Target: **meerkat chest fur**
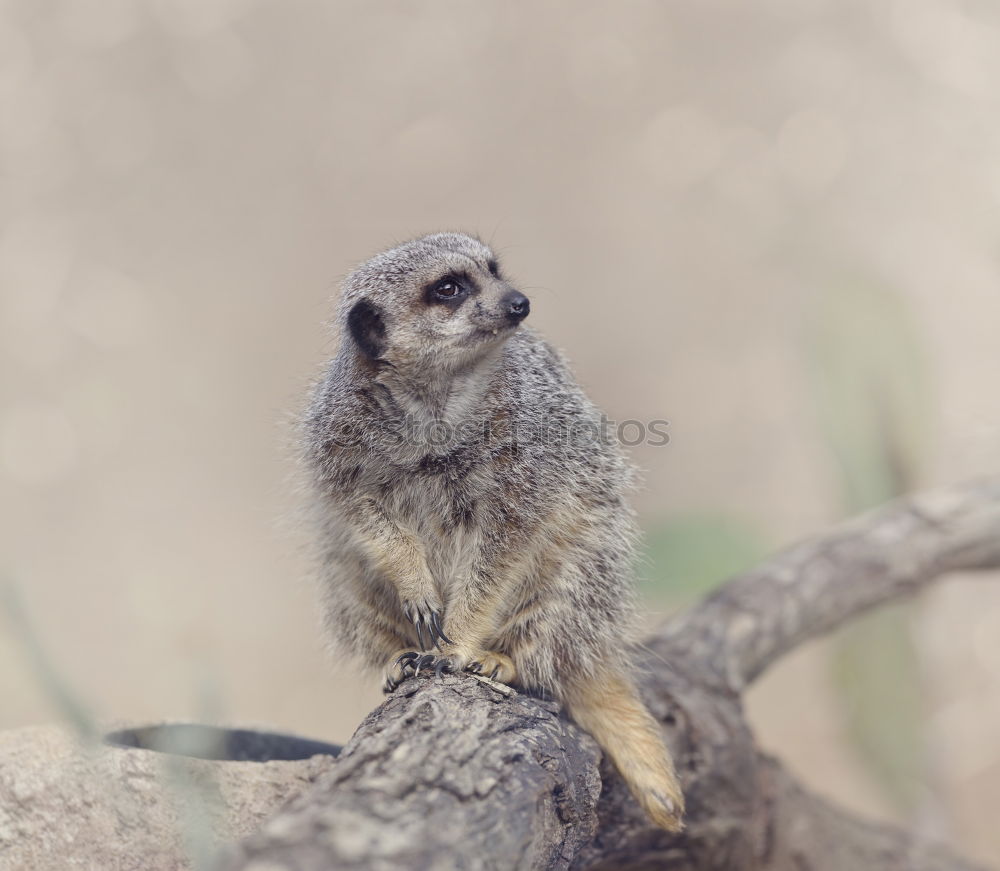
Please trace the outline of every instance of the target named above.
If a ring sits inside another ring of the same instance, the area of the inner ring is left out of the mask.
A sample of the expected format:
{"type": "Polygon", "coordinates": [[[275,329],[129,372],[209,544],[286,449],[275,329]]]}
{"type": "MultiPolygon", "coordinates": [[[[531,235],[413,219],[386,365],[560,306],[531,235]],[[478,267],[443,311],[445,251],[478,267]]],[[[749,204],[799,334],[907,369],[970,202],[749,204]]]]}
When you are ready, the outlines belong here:
{"type": "Polygon", "coordinates": [[[491,379],[497,376],[492,361],[415,396],[390,378],[394,437],[385,439],[366,459],[382,482],[378,492],[387,514],[419,536],[429,567],[445,598],[451,594],[450,580],[468,575],[474,555],[480,550],[479,517],[500,495],[500,482],[492,475],[483,414],[496,411],[491,400],[491,379]]]}
{"type": "MultiPolygon", "coordinates": [[[[321,394],[327,396],[314,413],[327,419],[316,423],[317,429],[330,430],[332,418],[351,426],[350,438],[338,440],[333,450],[325,449],[323,463],[329,474],[329,505],[347,514],[364,514],[373,503],[382,517],[416,537],[442,597],[448,598],[451,579],[467,575],[479,538],[478,512],[495,497],[497,487],[484,454],[481,424],[484,412],[495,405],[499,355],[491,354],[458,370],[413,372],[412,367],[388,366],[372,370],[349,359],[333,366],[321,394]]],[[[360,535],[365,536],[365,525],[360,523],[360,535]]]]}

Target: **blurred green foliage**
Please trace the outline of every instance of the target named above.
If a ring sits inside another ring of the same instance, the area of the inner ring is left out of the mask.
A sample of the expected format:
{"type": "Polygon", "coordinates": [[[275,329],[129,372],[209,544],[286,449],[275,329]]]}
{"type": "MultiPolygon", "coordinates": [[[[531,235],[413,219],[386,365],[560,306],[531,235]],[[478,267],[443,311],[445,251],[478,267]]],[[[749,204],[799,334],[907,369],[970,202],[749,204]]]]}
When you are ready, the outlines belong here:
{"type": "Polygon", "coordinates": [[[927,451],[932,421],[929,412],[929,379],[923,351],[910,311],[902,299],[890,290],[867,282],[846,280],[820,294],[806,328],[805,354],[809,385],[820,430],[835,459],[842,489],[843,509],[852,514],[884,502],[908,491],[927,451]]]}
{"type": "Polygon", "coordinates": [[[649,599],[669,600],[673,604],[688,604],[729,577],[756,564],[765,556],[769,549],[755,528],[747,521],[732,517],[705,515],[682,515],[651,526],[644,538],[643,558],[639,571],[641,592],[649,599]]]}
{"type": "Polygon", "coordinates": [[[865,615],[855,621],[836,638],[832,665],[834,685],[841,701],[847,738],[864,761],[866,770],[894,806],[905,812],[913,811],[924,792],[923,781],[927,775],[925,721],[920,663],[912,634],[913,606],[898,606],[865,615]]]}
{"type": "MultiPolygon", "coordinates": [[[[216,867],[220,838],[214,827],[221,816],[222,802],[218,786],[208,771],[196,779],[182,758],[187,753],[204,754],[213,748],[208,747],[162,746],[164,781],[173,790],[178,816],[178,826],[192,870],[201,871],[216,867]]],[[[26,662],[40,687],[62,717],[81,739],[85,747],[96,749],[102,739],[101,730],[91,711],[53,660],[30,618],[19,589],[13,582],[0,578],[0,615],[5,617],[12,633],[24,651],[26,662]]],[[[208,676],[204,686],[206,690],[215,685],[208,676]]]]}
{"type": "Polygon", "coordinates": [[[61,716],[86,743],[95,744],[99,737],[97,725],[91,712],[53,661],[30,619],[19,589],[12,581],[0,579],[0,612],[4,615],[12,633],[23,649],[27,664],[39,685],[61,716]]]}
{"type": "MultiPolygon", "coordinates": [[[[810,393],[815,399],[818,424],[837,466],[845,514],[854,514],[907,492],[914,484],[931,432],[928,373],[912,316],[902,299],[889,289],[868,282],[847,280],[822,292],[807,328],[806,357],[810,393]]],[[[912,634],[914,605],[904,605],[867,615],[846,627],[836,638],[833,656],[834,684],[842,702],[847,735],[885,795],[900,811],[913,811],[922,794],[921,782],[926,776],[926,739],[918,654],[912,634]]]]}

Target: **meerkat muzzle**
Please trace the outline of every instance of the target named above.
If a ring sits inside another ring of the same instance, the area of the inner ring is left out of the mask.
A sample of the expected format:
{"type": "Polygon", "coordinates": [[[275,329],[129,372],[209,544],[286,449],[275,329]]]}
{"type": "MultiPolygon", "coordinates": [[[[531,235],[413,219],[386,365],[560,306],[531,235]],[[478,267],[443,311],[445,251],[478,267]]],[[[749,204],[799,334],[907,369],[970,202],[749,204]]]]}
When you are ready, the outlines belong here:
{"type": "Polygon", "coordinates": [[[512,323],[517,324],[530,314],[530,301],[526,296],[517,291],[511,291],[503,297],[502,302],[504,313],[508,320],[512,323]]]}

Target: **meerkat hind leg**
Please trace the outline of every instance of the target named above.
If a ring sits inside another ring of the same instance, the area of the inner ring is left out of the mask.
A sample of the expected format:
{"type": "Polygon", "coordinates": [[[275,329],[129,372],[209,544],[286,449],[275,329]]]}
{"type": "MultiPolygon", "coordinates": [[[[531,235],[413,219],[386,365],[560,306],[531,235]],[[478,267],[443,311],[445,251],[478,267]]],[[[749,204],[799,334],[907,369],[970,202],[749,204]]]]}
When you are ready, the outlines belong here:
{"type": "Polygon", "coordinates": [[[465,667],[466,671],[484,676],[502,683],[508,684],[514,681],[517,675],[516,669],[512,660],[505,654],[493,651],[483,651],[475,655],[465,667]]]}
{"type": "Polygon", "coordinates": [[[516,667],[510,657],[497,651],[458,648],[438,658],[438,662],[444,665],[443,671],[459,672],[463,671],[479,675],[503,683],[508,684],[514,681],[517,675],[516,667]]]}

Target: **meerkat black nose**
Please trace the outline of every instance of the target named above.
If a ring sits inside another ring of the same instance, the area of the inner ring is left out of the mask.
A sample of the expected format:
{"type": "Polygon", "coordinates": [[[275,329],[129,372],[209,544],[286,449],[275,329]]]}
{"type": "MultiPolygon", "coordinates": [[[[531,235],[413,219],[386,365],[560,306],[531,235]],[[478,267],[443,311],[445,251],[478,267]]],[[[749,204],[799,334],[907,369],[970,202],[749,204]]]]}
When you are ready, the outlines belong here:
{"type": "Polygon", "coordinates": [[[530,302],[526,296],[516,291],[512,291],[504,297],[505,312],[509,320],[516,323],[524,319],[530,313],[530,302]]]}

